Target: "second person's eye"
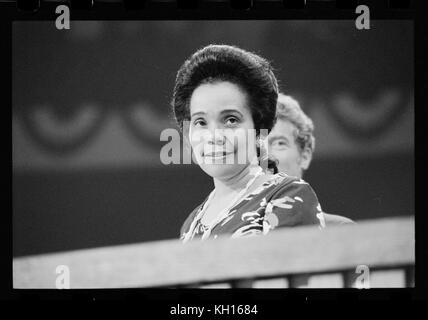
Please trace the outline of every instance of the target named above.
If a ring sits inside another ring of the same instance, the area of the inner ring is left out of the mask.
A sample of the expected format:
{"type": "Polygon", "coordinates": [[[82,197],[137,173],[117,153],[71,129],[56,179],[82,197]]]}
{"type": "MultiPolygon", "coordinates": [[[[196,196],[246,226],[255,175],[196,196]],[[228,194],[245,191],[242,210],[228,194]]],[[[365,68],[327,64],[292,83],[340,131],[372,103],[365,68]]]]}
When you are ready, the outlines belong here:
{"type": "Polygon", "coordinates": [[[281,140],[277,140],[272,143],[272,147],[278,147],[276,148],[286,147],[287,145],[287,143],[285,141],[281,140]]]}

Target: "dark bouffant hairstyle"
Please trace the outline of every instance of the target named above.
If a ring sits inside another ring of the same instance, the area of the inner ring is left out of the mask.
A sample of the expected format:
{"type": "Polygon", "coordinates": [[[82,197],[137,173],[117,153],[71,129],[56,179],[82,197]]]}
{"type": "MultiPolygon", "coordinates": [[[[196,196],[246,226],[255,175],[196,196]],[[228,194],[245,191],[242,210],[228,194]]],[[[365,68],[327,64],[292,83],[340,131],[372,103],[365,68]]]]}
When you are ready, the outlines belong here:
{"type": "MultiPolygon", "coordinates": [[[[266,129],[268,133],[273,128],[276,118],[276,109],[278,94],[278,84],[272,68],[269,62],[256,54],[244,50],[234,46],[226,45],[209,45],[197,51],[189,58],[184,63],[180,68],[177,74],[173,93],[172,106],[175,118],[180,128],[183,129],[183,122],[190,119],[190,99],[193,92],[199,85],[206,83],[212,83],[218,81],[227,81],[233,83],[242,89],[246,94],[251,112],[256,131],[258,137],[261,129],[266,129]]],[[[276,164],[270,159],[268,166],[272,171],[277,172],[276,164]]]]}

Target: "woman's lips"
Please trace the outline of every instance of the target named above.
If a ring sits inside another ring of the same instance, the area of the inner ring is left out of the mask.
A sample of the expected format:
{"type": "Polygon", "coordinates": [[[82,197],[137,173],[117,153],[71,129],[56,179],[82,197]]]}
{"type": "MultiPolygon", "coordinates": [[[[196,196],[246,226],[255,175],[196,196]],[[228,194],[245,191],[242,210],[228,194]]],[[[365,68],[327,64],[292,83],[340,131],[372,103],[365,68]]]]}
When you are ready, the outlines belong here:
{"type": "Polygon", "coordinates": [[[228,155],[233,154],[233,152],[227,152],[223,151],[225,152],[214,152],[203,154],[204,157],[213,158],[222,158],[227,156],[228,155]]]}

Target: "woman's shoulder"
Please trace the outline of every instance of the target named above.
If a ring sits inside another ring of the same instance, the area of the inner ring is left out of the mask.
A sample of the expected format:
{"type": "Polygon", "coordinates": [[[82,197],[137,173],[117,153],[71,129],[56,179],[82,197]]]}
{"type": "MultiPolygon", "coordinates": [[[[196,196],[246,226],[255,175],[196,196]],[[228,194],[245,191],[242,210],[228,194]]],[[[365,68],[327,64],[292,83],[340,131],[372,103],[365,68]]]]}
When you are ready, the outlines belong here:
{"type": "Polygon", "coordinates": [[[311,224],[316,224],[321,227],[325,227],[321,206],[315,193],[311,186],[305,181],[297,177],[290,176],[284,173],[278,173],[275,178],[277,183],[275,187],[266,199],[267,204],[265,214],[267,220],[274,221],[271,226],[293,226],[311,224]]]}
{"type": "Polygon", "coordinates": [[[294,183],[298,184],[302,184],[301,179],[296,177],[290,176],[282,172],[274,174],[270,174],[265,181],[248,195],[243,201],[249,201],[253,200],[257,202],[258,200],[263,199],[269,199],[289,186],[294,183]]]}
{"type": "Polygon", "coordinates": [[[180,237],[182,237],[189,229],[194,219],[202,206],[205,202],[207,200],[205,200],[195,208],[193,210],[187,217],[182,225],[180,229],[180,237]]]}
{"type": "Polygon", "coordinates": [[[281,172],[278,173],[273,175],[272,176],[267,182],[266,182],[269,187],[272,187],[271,192],[272,194],[276,194],[276,193],[287,189],[298,188],[306,188],[303,186],[310,186],[307,182],[300,178],[293,176],[291,176],[285,173],[281,172]]]}
{"type": "Polygon", "coordinates": [[[266,196],[266,201],[284,201],[284,200],[293,202],[297,201],[305,204],[305,205],[315,206],[319,212],[321,210],[319,202],[317,196],[315,192],[312,188],[309,183],[302,179],[297,177],[287,175],[286,173],[281,172],[272,176],[272,182],[274,186],[266,196]]]}

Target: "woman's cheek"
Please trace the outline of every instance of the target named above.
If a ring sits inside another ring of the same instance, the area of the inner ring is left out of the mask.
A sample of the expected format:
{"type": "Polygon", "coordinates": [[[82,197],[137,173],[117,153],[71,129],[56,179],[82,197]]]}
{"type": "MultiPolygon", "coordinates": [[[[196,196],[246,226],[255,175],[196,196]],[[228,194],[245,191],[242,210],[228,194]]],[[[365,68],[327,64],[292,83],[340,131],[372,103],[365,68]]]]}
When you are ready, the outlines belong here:
{"type": "Polygon", "coordinates": [[[257,142],[256,131],[255,129],[247,129],[246,132],[246,141],[247,141],[246,145],[247,157],[248,161],[252,161],[254,157],[257,157],[257,150],[256,146],[257,142]]]}
{"type": "Polygon", "coordinates": [[[191,126],[189,133],[189,139],[192,149],[192,151],[194,158],[198,164],[202,163],[202,152],[204,144],[204,130],[196,129],[198,128],[192,128],[191,126]]]}
{"type": "MultiPolygon", "coordinates": [[[[240,128],[230,133],[227,137],[228,141],[233,147],[233,149],[236,155],[237,163],[242,164],[248,163],[256,153],[255,152],[255,146],[256,140],[252,136],[252,129],[240,128]]],[[[255,131],[254,136],[255,138],[255,131]]]]}

